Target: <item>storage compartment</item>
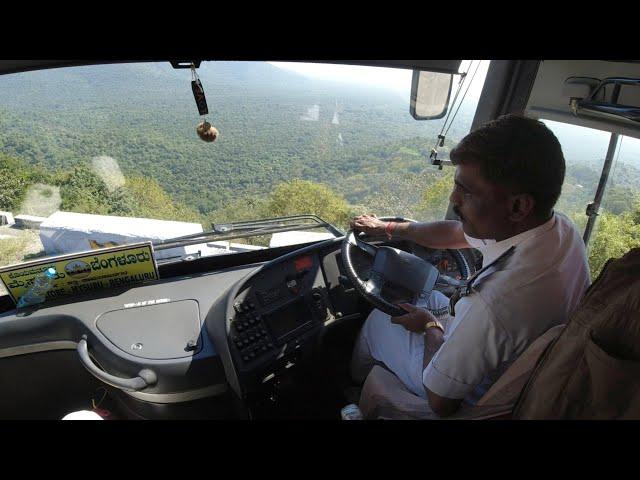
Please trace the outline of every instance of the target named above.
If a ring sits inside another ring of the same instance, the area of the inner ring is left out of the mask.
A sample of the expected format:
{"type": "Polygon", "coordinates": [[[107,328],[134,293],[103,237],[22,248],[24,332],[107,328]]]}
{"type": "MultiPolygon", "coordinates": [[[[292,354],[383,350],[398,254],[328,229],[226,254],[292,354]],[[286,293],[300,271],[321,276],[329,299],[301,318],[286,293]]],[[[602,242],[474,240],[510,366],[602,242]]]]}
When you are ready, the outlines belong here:
{"type": "Polygon", "coordinates": [[[195,299],[178,301],[123,309],[107,312],[101,315],[96,322],[97,327],[104,336],[120,349],[129,354],[146,359],[161,360],[181,358],[193,356],[201,347],[201,342],[197,342],[201,330],[199,307],[195,299]]]}

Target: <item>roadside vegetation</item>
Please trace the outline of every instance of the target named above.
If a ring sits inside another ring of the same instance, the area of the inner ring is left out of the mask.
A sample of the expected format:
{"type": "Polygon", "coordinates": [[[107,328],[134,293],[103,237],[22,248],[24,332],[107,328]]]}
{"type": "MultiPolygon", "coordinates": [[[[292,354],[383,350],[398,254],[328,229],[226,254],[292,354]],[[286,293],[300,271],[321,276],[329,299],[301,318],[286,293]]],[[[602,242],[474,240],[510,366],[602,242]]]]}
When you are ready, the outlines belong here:
{"type": "MultiPolygon", "coordinates": [[[[211,224],[308,213],[312,213],[346,231],[351,216],[363,213],[375,213],[379,215],[400,215],[422,221],[440,219],[444,216],[453,182],[453,168],[446,168],[441,171],[429,166],[416,173],[412,173],[403,156],[416,157],[407,150],[400,150],[395,144],[387,160],[398,165],[386,178],[375,185],[365,185],[365,193],[354,193],[360,202],[351,202],[329,185],[298,179],[276,183],[268,194],[250,193],[238,197],[205,214],[170,196],[155,179],[144,177],[127,177],[123,186],[111,190],[91,167],[77,166],[66,171],[49,172],[38,166],[28,166],[21,160],[3,155],[0,159],[0,209],[17,212],[30,186],[37,185],[41,198],[48,199],[58,190],[61,199],[60,210],[95,214],[162,219],[201,223],[204,229],[210,228],[211,224]],[[52,186],[48,188],[42,181],[52,186]]],[[[592,278],[596,277],[608,258],[620,256],[633,247],[640,247],[640,194],[629,187],[613,185],[607,193],[607,200],[596,223],[588,252],[592,278]]],[[[565,184],[565,188],[557,209],[569,216],[582,232],[586,223],[584,208],[590,199],[590,193],[574,188],[578,181],[568,174],[565,184]]],[[[24,260],[27,239],[17,238],[0,238],[0,266],[24,260]]],[[[364,174],[363,180],[374,182],[377,176],[364,174]]],[[[267,244],[265,239],[258,238],[247,243],[267,244]]],[[[597,179],[597,170],[588,173],[597,179]]],[[[380,149],[377,153],[384,155],[385,149],[380,149]]]]}

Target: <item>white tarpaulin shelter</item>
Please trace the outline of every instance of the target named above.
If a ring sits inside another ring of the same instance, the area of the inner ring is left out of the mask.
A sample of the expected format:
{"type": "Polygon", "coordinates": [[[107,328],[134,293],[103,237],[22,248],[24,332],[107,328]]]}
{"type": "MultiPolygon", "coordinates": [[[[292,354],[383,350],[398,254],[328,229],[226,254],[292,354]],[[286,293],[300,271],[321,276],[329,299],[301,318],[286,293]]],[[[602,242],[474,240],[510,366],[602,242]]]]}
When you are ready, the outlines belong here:
{"type": "MultiPolygon", "coordinates": [[[[71,253],[150,240],[162,240],[202,232],[203,228],[200,224],[184,222],[139,218],[86,214],[58,211],[47,218],[40,226],[40,238],[47,255],[71,253]]],[[[202,249],[205,245],[173,248],[156,252],[156,258],[160,259],[186,255],[202,249]]],[[[213,248],[216,252],[206,253],[210,254],[221,253],[219,248],[213,248]]]]}
{"type": "MultiPolygon", "coordinates": [[[[158,241],[203,232],[202,225],[195,223],[115,216],[109,216],[57,211],[40,224],[40,238],[47,256],[72,253],[145,241],[158,241]]],[[[200,257],[262,249],[266,247],[220,241],[210,241],[205,243],[154,251],[156,259],[164,259],[193,255],[200,257]]],[[[274,233],[268,246],[273,247],[297,244],[333,238],[331,233],[294,231],[274,233]]]]}

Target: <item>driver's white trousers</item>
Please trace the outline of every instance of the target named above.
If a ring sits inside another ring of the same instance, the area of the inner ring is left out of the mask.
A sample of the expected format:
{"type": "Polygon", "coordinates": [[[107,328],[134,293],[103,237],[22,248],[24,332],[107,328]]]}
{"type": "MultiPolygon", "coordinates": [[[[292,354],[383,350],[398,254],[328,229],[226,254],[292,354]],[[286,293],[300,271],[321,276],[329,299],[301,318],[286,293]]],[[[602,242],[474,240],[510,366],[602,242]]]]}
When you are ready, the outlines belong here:
{"type": "MultiPolygon", "coordinates": [[[[422,382],[424,349],[424,335],[410,332],[400,325],[391,323],[390,316],[374,308],[362,328],[356,342],[351,365],[351,373],[355,381],[363,382],[371,369],[376,363],[381,363],[395,374],[410,391],[421,397],[426,398],[426,393],[422,382]]],[[[449,299],[439,291],[433,290],[428,301],[419,300],[416,306],[427,307],[433,310],[449,305],[449,299]]],[[[441,320],[446,329],[447,316],[441,320]]]]}

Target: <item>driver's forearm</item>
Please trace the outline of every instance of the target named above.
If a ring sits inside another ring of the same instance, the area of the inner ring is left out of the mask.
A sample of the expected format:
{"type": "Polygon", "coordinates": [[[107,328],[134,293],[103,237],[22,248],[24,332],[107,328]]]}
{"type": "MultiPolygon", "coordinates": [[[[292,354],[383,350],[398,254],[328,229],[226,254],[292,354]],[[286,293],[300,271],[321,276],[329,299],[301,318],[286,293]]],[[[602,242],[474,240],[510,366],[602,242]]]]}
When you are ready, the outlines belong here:
{"type": "Polygon", "coordinates": [[[402,222],[397,224],[393,231],[393,237],[409,240],[429,248],[450,248],[454,249],[461,248],[471,248],[464,236],[461,222],[454,220],[442,220],[444,221],[426,222],[402,222]]]}
{"type": "Polygon", "coordinates": [[[436,328],[430,328],[426,330],[424,340],[423,368],[424,370],[431,361],[433,357],[437,352],[444,342],[444,336],[443,332],[436,328]]]}

